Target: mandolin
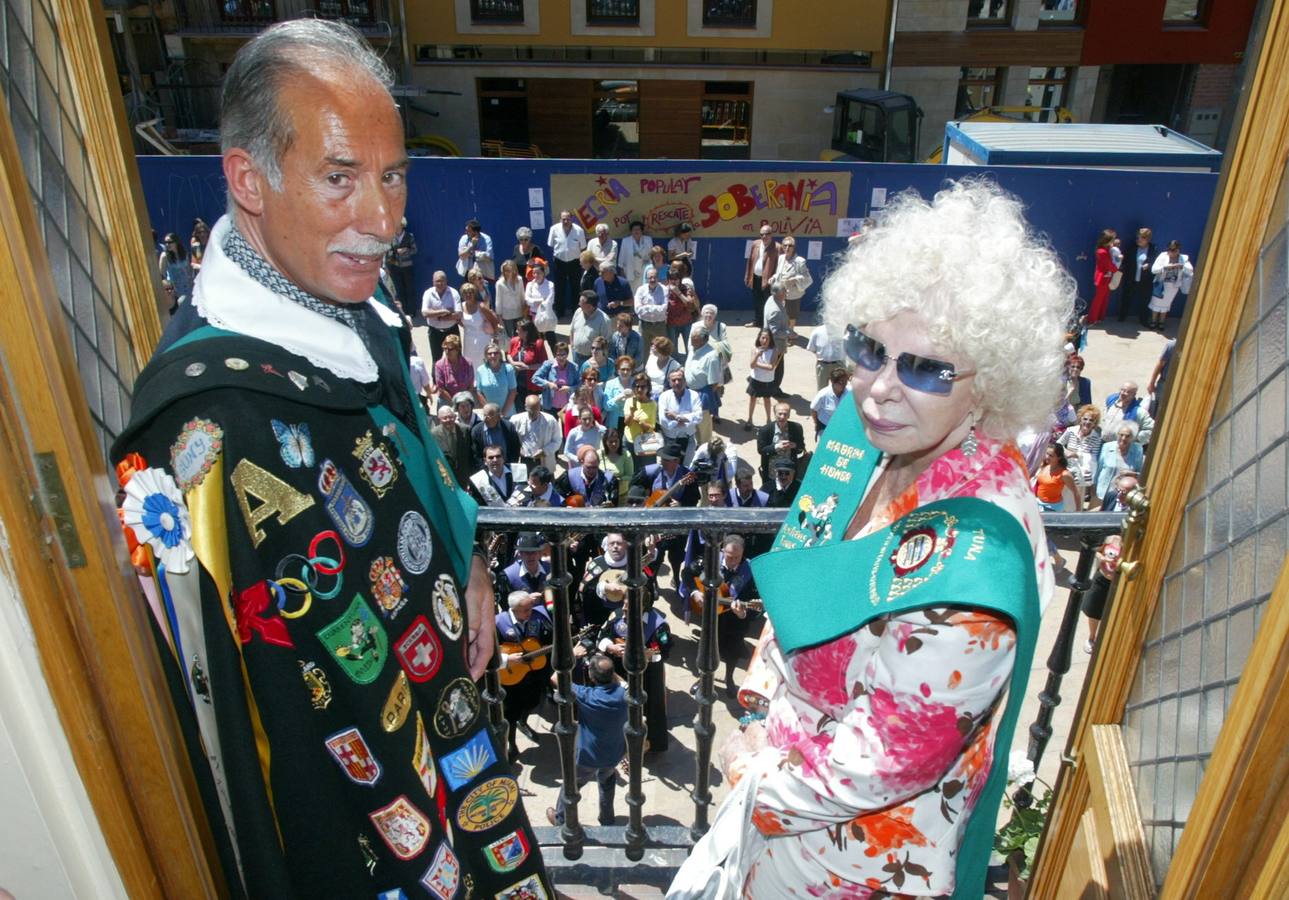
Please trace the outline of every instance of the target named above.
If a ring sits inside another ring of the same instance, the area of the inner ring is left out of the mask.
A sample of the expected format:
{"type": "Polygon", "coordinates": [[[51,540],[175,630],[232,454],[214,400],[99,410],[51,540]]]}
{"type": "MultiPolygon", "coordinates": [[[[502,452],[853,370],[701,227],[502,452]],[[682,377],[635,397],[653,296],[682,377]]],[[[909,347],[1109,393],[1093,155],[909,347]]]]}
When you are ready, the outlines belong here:
{"type": "MultiPolygon", "coordinates": [[[[553,649],[553,645],[542,645],[537,637],[528,637],[519,642],[503,642],[498,646],[502,654],[522,654],[498,670],[500,682],[505,687],[513,686],[521,681],[531,672],[545,668],[548,662],[547,657],[553,649]]],[[[572,636],[572,642],[576,643],[598,627],[590,625],[572,636]]]]}

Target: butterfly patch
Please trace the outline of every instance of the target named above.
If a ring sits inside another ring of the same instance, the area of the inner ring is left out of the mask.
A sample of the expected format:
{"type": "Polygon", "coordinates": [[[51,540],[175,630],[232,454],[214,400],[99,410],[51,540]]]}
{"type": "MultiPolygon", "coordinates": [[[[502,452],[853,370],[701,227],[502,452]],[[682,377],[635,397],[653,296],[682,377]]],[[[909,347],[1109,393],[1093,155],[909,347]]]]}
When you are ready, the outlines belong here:
{"type": "Polygon", "coordinates": [[[292,468],[310,468],[314,465],[315,459],[308,423],[290,425],[272,418],[271,425],[278,442],[281,456],[286,465],[292,468]]]}

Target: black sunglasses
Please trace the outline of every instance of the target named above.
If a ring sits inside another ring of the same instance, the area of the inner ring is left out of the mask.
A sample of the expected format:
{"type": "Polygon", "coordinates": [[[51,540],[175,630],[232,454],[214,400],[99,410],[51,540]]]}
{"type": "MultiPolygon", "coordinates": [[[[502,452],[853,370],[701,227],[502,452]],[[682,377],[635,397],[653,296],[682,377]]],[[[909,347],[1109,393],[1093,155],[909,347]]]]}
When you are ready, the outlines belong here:
{"type": "MultiPolygon", "coordinates": [[[[906,352],[895,358],[897,376],[903,385],[919,392],[941,395],[948,395],[956,381],[975,372],[957,372],[952,364],[943,361],[906,352]]],[[[852,325],[847,325],[843,347],[847,357],[858,366],[870,372],[876,372],[884,366],[889,357],[883,344],[852,325]]]]}

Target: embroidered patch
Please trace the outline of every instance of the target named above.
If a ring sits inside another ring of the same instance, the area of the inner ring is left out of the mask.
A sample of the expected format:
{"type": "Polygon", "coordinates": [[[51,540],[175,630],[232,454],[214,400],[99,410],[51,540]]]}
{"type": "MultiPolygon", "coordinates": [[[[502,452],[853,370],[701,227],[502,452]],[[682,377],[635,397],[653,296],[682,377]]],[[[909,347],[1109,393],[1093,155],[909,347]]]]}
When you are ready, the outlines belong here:
{"type": "Polygon", "coordinates": [[[936,548],[937,538],[934,528],[925,527],[912,529],[904,533],[897,548],[890,558],[896,577],[902,577],[915,571],[930,559],[936,548]]]}
{"type": "Polygon", "coordinates": [[[176,483],[186,492],[200,485],[218,458],[222,448],[224,432],[222,428],[209,419],[193,418],[182,427],[176,440],[170,448],[170,457],[176,483]]]}
{"type": "Polygon", "coordinates": [[[384,444],[374,439],[370,429],[365,435],[357,439],[353,456],[360,461],[360,473],[379,498],[383,497],[398,478],[398,472],[384,444]]]}
{"type": "Polygon", "coordinates": [[[419,615],[411,624],[407,630],[395,643],[395,652],[411,680],[420,683],[428,681],[437,673],[442,661],[442,648],[438,638],[425,615],[419,615]]]}
{"type": "Polygon", "coordinates": [[[384,629],[374,613],[360,595],[356,595],[349,607],[338,619],[317,632],[317,636],[348,677],[360,684],[369,684],[378,677],[388,652],[388,638],[384,629]]]}
{"type": "Polygon", "coordinates": [[[401,860],[409,860],[421,853],[428,841],[430,833],[430,821],[404,796],[400,796],[391,803],[369,814],[369,818],[388,847],[401,860]]]}
{"type": "Polygon", "coordinates": [[[451,640],[460,639],[464,626],[464,618],[457,588],[451,575],[443,574],[438,577],[432,592],[432,603],[436,621],[443,633],[451,640]]]}
{"type": "Polygon", "coordinates": [[[326,511],[348,544],[355,547],[362,547],[370,540],[374,527],[374,518],[369,507],[348,479],[331,460],[327,459],[321,464],[318,482],[319,489],[326,499],[324,505],[326,511]]]}
{"type": "Polygon", "coordinates": [[[410,510],[401,517],[398,531],[397,550],[400,562],[407,571],[415,575],[420,575],[427,571],[431,562],[433,547],[430,529],[426,520],[420,513],[414,510],[410,510]]]}
{"type": "Polygon", "coordinates": [[[456,893],[460,880],[460,863],[450,846],[445,841],[440,843],[430,866],[420,879],[420,883],[435,897],[445,900],[450,900],[456,893]]]}
{"type": "Polygon", "coordinates": [[[287,648],[294,648],[294,643],[286,626],[272,602],[273,597],[270,593],[270,581],[260,581],[237,593],[234,599],[234,613],[239,641],[243,646],[250,643],[257,633],[265,643],[287,648]],[[271,606],[273,611],[265,615],[271,606]]]}
{"type": "Polygon", "coordinates": [[[435,459],[436,463],[441,479],[446,487],[454,489],[457,485],[451,473],[446,466],[442,459],[435,459]]]}
{"type": "Polygon", "coordinates": [[[409,599],[403,595],[408,586],[392,557],[382,555],[374,560],[369,569],[372,595],[385,618],[392,621],[407,603],[409,599]]]}
{"type": "Polygon", "coordinates": [[[288,377],[293,384],[301,391],[305,390],[309,383],[308,378],[302,374],[290,369],[288,372],[288,377]]]}
{"type": "Polygon", "coordinates": [[[283,460],[289,468],[310,468],[314,465],[315,459],[308,423],[288,424],[273,418],[270,424],[280,447],[280,453],[283,460]]]}
{"type": "Polygon", "coordinates": [[[472,781],[497,761],[487,729],[481,729],[462,747],[442,757],[441,763],[445,779],[452,790],[458,790],[472,781]]]}
{"type": "Polygon", "coordinates": [[[514,870],[526,860],[530,851],[529,841],[522,830],[518,830],[484,847],[484,854],[490,867],[498,873],[506,873],[514,870]]]}
{"type": "Polygon", "coordinates": [[[464,733],[476,720],[482,703],[475,685],[468,678],[460,677],[451,682],[442,690],[435,710],[434,721],[435,732],[442,738],[455,738],[464,733]]]}
{"type": "Polygon", "coordinates": [[[807,536],[802,546],[808,547],[830,542],[833,529],[832,516],[836,509],[839,498],[837,494],[833,493],[819,503],[814,503],[809,495],[803,496],[799,502],[800,511],[797,521],[807,536]]]}
{"type": "Polygon", "coordinates": [[[355,783],[367,786],[374,786],[381,777],[382,768],[357,728],[348,728],[325,739],[326,747],[349,779],[355,783]]]}
{"type": "Polygon", "coordinates": [[[551,900],[538,875],[532,875],[522,881],[518,882],[495,894],[495,900],[551,900]]]}
{"type": "Polygon", "coordinates": [[[314,498],[298,491],[248,459],[243,458],[238,463],[230,477],[231,482],[254,547],[258,547],[267,535],[258,527],[262,522],[275,515],[279,525],[284,525],[300,513],[314,505],[314,498]],[[249,506],[248,495],[262,501],[253,511],[249,506]]]}
{"type": "Polygon", "coordinates": [[[437,790],[437,773],[428,736],[419,710],[416,715],[416,736],[412,764],[428,796],[433,798],[437,790]]]}
{"type": "Polygon", "coordinates": [[[329,705],[332,699],[332,690],[325,671],[314,662],[298,660],[304,682],[310,693],[310,701],[314,710],[325,710],[329,705]]]}
{"type": "Polygon", "coordinates": [[[513,778],[503,776],[490,779],[472,790],[463,800],[457,814],[457,825],[464,830],[471,832],[480,832],[485,831],[501,823],[514,808],[518,801],[519,787],[513,778]]]}
{"type": "Polygon", "coordinates": [[[377,895],[377,900],[409,900],[405,892],[400,888],[394,888],[382,892],[377,895]]]}
{"type": "Polygon", "coordinates": [[[392,687],[382,710],[381,717],[381,724],[384,731],[392,733],[401,728],[407,718],[412,706],[412,697],[410,685],[405,672],[400,670],[392,687]]]}

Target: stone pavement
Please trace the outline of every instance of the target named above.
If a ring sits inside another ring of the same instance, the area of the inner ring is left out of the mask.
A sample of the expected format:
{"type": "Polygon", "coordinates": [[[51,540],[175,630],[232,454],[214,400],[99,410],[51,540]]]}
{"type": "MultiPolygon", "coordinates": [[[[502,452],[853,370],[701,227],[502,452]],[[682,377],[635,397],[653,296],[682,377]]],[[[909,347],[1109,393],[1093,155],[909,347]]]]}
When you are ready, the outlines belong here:
{"type": "MultiPolygon", "coordinates": [[[[665,566],[659,608],[667,610],[676,643],[668,664],[667,705],[672,742],[667,752],[646,755],[643,770],[645,827],[689,826],[695,817],[693,799],[696,702],[687,694],[696,670],[697,628],[684,623],[665,566]]],[[[1166,335],[1138,329],[1134,323],[1107,322],[1091,330],[1085,354],[1085,375],[1092,380],[1093,400],[1099,404],[1126,380],[1135,380],[1143,392],[1167,337],[1175,334],[1177,319],[1172,319],[1166,335]]],[[[540,740],[536,743],[519,736],[522,770],[518,777],[525,805],[535,826],[545,825],[544,809],[553,807],[559,788],[559,766],[556,739],[550,732],[554,709],[544,707],[546,718],[537,713],[529,719],[540,740]]],[[[748,407],[744,384],[755,333],[748,311],[725,316],[733,346],[733,381],[727,388],[721,424],[715,430],[739,450],[741,457],[757,465],[754,434],[741,426],[748,407]]],[[[1060,690],[1062,701],[1055,712],[1052,736],[1039,769],[1040,777],[1052,784],[1056,775],[1091,657],[1083,652],[1087,624],[1081,621],[1071,666],[1060,690]]],[[[1027,743],[1026,730],[1039,711],[1038,694],[1047,678],[1046,659],[1055,640],[1069,590],[1060,583],[1045,615],[1014,746],[1023,751],[1027,743]]],[[[788,351],[783,389],[792,397],[793,417],[804,425],[809,449],[814,448],[808,403],[815,393],[814,357],[804,349],[812,313],[804,312],[797,329],[803,337],[788,351]]],[[[613,888],[587,886],[578,872],[566,870],[559,848],[546,847],[552,873],[564,896],[661,897],[652,880],[623,872],[613,888]]],[[[717,700],[712,715],[717,728],[715,748],[735,729],[742,708],[724,695],[717,671],[717,700]]],[[[583,790],[582,822],[595,822],[594,784],[583,790]]],[[[620,779],[617,797],[618,825],[626,824],[625,780],[620,779]]],[[[727,790],[718,771],[711,775],[714,801],[718,804],[727,790]]],[[[1069,541],[1059,547],[1071,568],[1078,556],[1077,542],[1069,541]]],[[[764,424],[764,412],[758,407],[755,423],[764,424]]],[[[423,353],[429,353],[422,334],[417,337],[423,353]]],[[[674,859],[659,859],[655,865],[675,865],[674,859]]],[[[637,871],[648,869],[649,856],[637,871]]],[[[595,855],[588,841],[588,857],[595,855]]]]}

